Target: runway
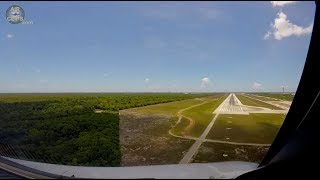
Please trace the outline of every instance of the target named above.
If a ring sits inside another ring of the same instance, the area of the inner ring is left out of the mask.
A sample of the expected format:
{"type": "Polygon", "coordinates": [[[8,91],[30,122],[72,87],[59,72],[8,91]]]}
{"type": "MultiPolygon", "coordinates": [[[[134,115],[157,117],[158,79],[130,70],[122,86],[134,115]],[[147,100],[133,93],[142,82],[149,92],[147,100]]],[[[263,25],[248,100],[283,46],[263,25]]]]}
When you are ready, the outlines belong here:
{"type": "Polygon", "coordinates": [[[244,111],[242,106],[243,106],[241,102],[239,100],[235,95],[234,93],[233,93],[229,95],[220,107],[221,108],[217,108],[214,112],[215,114],[219,113],[220,114],[244,114],[248,115],[249,113],[244,111]]]}
{"type": "Polygon", "coordinates": [[[262,107],[253,106],[243,105],[241,102],[234,93],[231,93],[226,99],[213,113],[216,114],[237,114],[248,115],[251,113],[267,113],[284,114],[288,112],[288,109],[282,110],[273,110],[268,108],[262,107]]]}

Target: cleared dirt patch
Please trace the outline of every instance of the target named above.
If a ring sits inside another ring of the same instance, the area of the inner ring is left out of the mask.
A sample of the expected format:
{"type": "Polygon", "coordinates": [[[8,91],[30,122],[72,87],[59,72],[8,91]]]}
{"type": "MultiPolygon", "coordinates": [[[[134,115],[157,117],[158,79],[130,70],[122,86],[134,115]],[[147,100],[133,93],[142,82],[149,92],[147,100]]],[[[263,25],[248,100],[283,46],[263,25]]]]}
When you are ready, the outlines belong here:
{"type": "Polygon", "coordinates": [[[194,141],[174,137],[168,134],[168,130],[172,128],[176,124],[177,117],[166,114],[145,114],[135,113],[124,111],[120,111],[120,141],[122,156],[121,162],[121,166],[133,166],[146,165],[169,164],[177,164],[186,152],[190,147],[194,141]]]}

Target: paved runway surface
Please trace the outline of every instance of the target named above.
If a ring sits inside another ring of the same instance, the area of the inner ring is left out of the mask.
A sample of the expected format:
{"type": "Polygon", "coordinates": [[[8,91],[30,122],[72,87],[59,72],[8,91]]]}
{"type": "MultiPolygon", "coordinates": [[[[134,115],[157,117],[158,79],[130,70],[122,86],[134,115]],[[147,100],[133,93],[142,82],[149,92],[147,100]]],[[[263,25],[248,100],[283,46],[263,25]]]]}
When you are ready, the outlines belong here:
{"type": "Polygon", "coordinates": [[[248,112],[245,112],[242,107],[243,106],[241,102],[239,100],[235,95],[234,92],[227,97],[226,101],[223,102],[221,108],[217,108],[214,112],[214,113],[225,114],[248,114],[248,112]]]}
{"type": "Polygon", "coordinates": [[[217,108],[213,113],[218,114],[238,114],[249,115],[249,113],[280,113],[280,114],[289,112],[288,111],[288,109],[282,110],[272,110],[268,108],[262,107],[251,106],[243,105],[241,102],[234,93],[232,93],[227,97],[226,101],[225,101],[221,104],[221,108],[217,108]]]}

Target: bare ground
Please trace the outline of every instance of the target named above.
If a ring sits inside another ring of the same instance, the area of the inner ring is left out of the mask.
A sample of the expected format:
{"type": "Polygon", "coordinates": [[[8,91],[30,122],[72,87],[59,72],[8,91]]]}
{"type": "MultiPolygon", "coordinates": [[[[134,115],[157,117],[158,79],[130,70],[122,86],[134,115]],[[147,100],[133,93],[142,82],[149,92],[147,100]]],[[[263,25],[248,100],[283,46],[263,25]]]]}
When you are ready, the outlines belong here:
{"type": "Polygon", "coordinates": [[[120,111],[120,142],[122,155],[121,166],[135,166],[148,165],[171,164],[177,164],[188,150],[194,141],[192,140],[183,139],[174,137],[168,134],[168,130],[172,128],[175,124],[178,118],[176,117],[165,114],[160,114],[148,115],[136,113],[125,111],[120,111]]]}

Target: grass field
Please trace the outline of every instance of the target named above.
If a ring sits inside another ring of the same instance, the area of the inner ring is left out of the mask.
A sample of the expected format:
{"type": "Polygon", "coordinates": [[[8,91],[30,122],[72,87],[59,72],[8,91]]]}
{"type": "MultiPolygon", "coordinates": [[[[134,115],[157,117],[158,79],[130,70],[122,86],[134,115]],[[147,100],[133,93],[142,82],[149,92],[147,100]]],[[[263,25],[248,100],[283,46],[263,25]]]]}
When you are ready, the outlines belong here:
{"type": "Polygon", "coordinates": [[[199,137],[203,132],[211,121],[214,115],[212,113],[223,101],[227,96],[223,96],[223,97],[217,100],[211,100],[206,103],[199,106],[194,107],[183,112],[183,116],[184,115],[194,120],[194,125],[187,135],[195,137],[199,137]]]}
{"type": "Polygon", "coordinates": [[[173,102],[160,104],[147,106],[143,107],[128,109],[127,111],[140,113],[147,114],[169,114],[173,116],[176,116],[180,110],[184,109],[191,106],[202,103],[204,101],[213,99],[218,98],[224,95],[225,94],[216,94],[211,96],[199,98],[185,100],[173,102]]]}
{"type": "Polygon", "coordinates": [[[280,114],[252,114],[248,115],[219,115],[213,127],[206,138],[209,139],[220,140],[236,142],[253,143],[267,144],[271,144],[275,137],[278,131],[281,126],[286,115],[280,114]]]}
{"type": "Polygon", "coordinates": [[[226,94],[215,94],[210,96],[186,100],[136,108],[128,109],[120,112],[120,140],[122,156],[121,164],[122,166],[145,165],[168,164],[173,164],[178,163],[194,142],[194,140],[188,140],[171,136],[168,132],[171,128],[171,133],[182,136],[189,135],[200,136],[212,118],[212,113],[217,106],[227,97],[226,94]],[[180,123],[176,124],[176,120],[181,116],[180,123]]]}
{"type": "Polygon", "coordinates": [[[210,122],[212,120],[213,116],[212,112],[220,105],[223,100],[227,97],[226,94],[218,94],[212,96],[187,100],[175,102],[161,104],[148,106],[126,110],[126,111],[152,115],[153,114],[166,114],[172,116],[171,119],[178,120],[178,111],[184,116],[181,120],[179,124],[174,127],[171,132],[177,135],[186,135],[190,136],[199,137],[210,122]],[[185,128],[189,126],[190,123],[193,123],[192,127],[185,132],[185,128]],[[195,106],[188,109],[185,109],[191,106],[195,106]]]}
{"type": "Polygon", "coordinates": [[[270,147],[249,146],[235,145],[216,143],[206,142],[201,145],[197,154],[194,158],[193,163],[205,163],[212,162],[233,161],[244,161],[251,162],[260,163],[267,152],[269,148],[270,147]]]}
{"type": "Polygon", "coordinates": [[[281,101],[277,99],[278,100],[264,96],[263,96],[258,95],[257,97],[257,94],[246,94],[246,95],[260,100],[265,101],[281,101]]]}
{"type": "Polygon", "coordinates": [[[268,108],[274,110],[282,110],[281,108],[274,106],[270,104],[266,103],[256,100],[249,98],[239,94],[236,94],[236,95],[241,102],[242,104],[250,106],[255,106],[268,108]]]}
{"type": "Polygon", "coordinates": [[[156,105],[152,105],[143,107],[129,109],[126,111],[133,112],[134,112],[146,114],[169,114],[173,116],[176,116],[179,110],[186,108],[190,106],[198,104],[202,102],[201,100],[197,99],[191,99],[187,100],[173,102],[160,104],[156,105]]]}
{"type": "Polygon", "coordinates": [[[190,122],[186,117],[182,117],[181,121],[173,128],[172,128],[171,132],[176,135],[181,136],[183,136],[189,133],[190,133],[190,131],[185,129],[189,126],[190,122]]]}
{"type": "Polygon", "coordinates": [[[251,93],[253,94],[261,96],[263,96],[279,99],[281,100],[292,101],[294,97],[295,96],[291,94],[287,94],[277,93],[278,94],[273,93],[251,93]]]}

